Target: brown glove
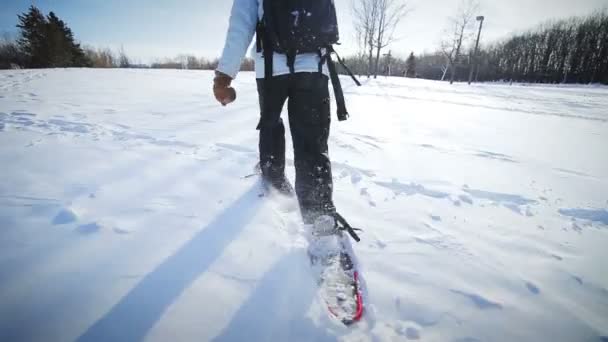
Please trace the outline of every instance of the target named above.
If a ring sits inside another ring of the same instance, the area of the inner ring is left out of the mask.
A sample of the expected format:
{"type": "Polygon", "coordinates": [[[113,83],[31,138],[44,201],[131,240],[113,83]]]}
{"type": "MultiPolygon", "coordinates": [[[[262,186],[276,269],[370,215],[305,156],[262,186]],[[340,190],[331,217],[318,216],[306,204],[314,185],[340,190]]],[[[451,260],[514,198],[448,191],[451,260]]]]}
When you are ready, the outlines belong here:
{"type": "Polygon", "coordinates": [[[221,103],[224,106],[232,102],[236,99],[236,93],[235,89],[230,86],[232,79],[231,77],[223,73],[216,70],[215,73],[213,88],[214,95],[217,101],[221,103]]]}

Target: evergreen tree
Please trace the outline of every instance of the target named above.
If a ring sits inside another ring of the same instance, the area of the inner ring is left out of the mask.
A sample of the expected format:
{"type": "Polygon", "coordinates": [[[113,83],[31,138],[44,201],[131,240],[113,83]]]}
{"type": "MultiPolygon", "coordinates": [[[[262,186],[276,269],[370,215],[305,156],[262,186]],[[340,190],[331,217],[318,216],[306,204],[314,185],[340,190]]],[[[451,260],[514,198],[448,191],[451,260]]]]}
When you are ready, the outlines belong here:
{"type": "Polygon", "coordinates": [[[412,51],[406,62],[406,67],[405,76],[408,77],[412,78],[416,77],[416,57],[415,57],[413,52],[412,51]]]}
{"type": "Polygon", "coordinates": [[[37,7],[31,6],[28,12],[18,16],[19,20],[17,27],[21,29],[21,37],[18,42],[21,50],[28,57],[27,66],[35,68],[52,67],[75,67],[92,66],[80,44],[76,43],[74,38],[74,34],[64,21],[59,18],[51,11],[46,18],[37,7]]]}
{"type": "Polygon", "coordinates": [[[46,39],[46,35],[47,23],[45,18],[38,8],[31,6],[28,12],[17,16],[20,23],[16,26],[21,29],[21,37],[18,41],[18,45],[26,57],[27,66],[36,68],[37,67],[46,67],[48,64],[48,47],[46,39]]]}
{"type": "Polygon", "coordinates": [[[87,58],[85,53],[78,42],[76,44],[72,30],[52,12],[50,12],[48,17],[49,27],[49,40],[55,35],[57,44],[53,46],[56,50],[56,54],[52,55],[57,63],[57,66],[66,67],[86,67],[92,65],[91,61],[87,58]]]}
{"type": "Polygon", "coordinates": [[[73,66],[72,56],[73,54],[73,35],[71,31],[62,20],[57,17],[52,11],[47,17],[47,30],[46,32],[49,49],[48,67],[68,67],[73,66]]]}

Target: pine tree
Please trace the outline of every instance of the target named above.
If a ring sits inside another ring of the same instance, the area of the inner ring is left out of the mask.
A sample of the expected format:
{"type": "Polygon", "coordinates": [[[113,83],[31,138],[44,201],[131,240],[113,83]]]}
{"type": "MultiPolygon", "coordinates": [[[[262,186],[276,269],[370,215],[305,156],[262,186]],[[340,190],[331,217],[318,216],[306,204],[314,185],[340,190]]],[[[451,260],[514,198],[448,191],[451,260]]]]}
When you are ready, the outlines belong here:
{"type": "Polygon", "coordinates": [[[37,68],[48,66],[48,45],[46,39],[47,22],[44,16],[40,10],[34,6],[31,6],[28,12],[17,16],[20,23],[16,26],[21,29],[21,37],[18,41],[18,45],[27,58],[27,66],[37,68]]]}
{"type": "Polygon", "coordinates": [[[21,29],[21,37],[18,42],[21,50],[27,57],[28,61],[27,66],[35,68],[54,67],[77,67],[90,66],[91,64],[84,51],[79,44],[75,42],[74,34],[64,21],[51,12],[46,18],[39,9],[32,5],[28,12],[18,16],[19,20],[17,27],[21,29]]]}
{"type": "Polygon", "coordinates": [[[49,40],[55,43],[50,45],[54,52],[51,56],[55,64],[50,66],[67,67],[77,67],[90,66],[91,62],[87,58],[85,53],[80,44],[76,43],[72,30],[60,19],[52,12],[50,12],[48,18],[48,32],[49,40]]]}
{"type": "Polygon", "coordinates": [[[413,52],[412,51],[406,62],[406,72],[405,76],[411,78],[416,77],[416,59],[413,52]]]}
{"type": "Polygon", "coordinates": [[[52,11],[47,17],[47,40],[49,47],[49,54],[48,67],[68,67],[73,66],[72,55],[73,34],[63,21],[56,16],[52,11]]]}

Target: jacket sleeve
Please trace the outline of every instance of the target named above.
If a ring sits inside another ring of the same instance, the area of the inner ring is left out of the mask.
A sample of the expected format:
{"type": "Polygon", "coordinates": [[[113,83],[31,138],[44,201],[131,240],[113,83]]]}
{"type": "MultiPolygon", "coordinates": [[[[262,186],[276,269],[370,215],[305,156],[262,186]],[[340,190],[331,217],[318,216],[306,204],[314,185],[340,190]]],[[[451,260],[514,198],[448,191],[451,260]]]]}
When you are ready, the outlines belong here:
{"type": "Polygon", "coordinates": [[[246,54],[248,48],[255,32],[258,19],[258,0],[234,0],[230,18],[226,40],[217,70],[230,76],[234,79],[240,69],[241,63],[246,54]]]}

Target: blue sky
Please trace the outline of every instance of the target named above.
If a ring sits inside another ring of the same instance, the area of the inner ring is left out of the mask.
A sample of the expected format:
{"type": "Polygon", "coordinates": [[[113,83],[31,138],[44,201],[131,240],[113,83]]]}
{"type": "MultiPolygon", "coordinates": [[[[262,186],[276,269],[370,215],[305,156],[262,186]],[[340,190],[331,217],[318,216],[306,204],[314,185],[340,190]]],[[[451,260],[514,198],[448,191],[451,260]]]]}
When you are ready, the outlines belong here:
{"type": "MultiPolygon", "coordinates": [[[[226,0],[58,0],[0,0],[0,32],[16,32],[17,14],[25,11],[33,3],[46,13],[52,10],[72,28],[78,40],[87,45],[118,49],[122,44],[127,53],[143,62],[149,62],[161,57],[172,57],[181,53],[188,53],[200,56],[214,57],[220,54],[225,36],[232,0],[226,0]]],[[[595,9],[608,6],[608,0],[481,0],[481,14],[486,16],[483,41],[495,40],[514,32],[533,27],[544,20],[588,13],[595,9]]],[[[404,20],[397,32],[399,39],[391,48],[395,54],[405,56],[412,50],[418,53],[436,49],[447,20],[457,6],[457,0],[410,0],[413,11],[404,20]]],[[[343,46],[339,50],[346,54],[356,51],[349,6],[351,0],[335,0],[338,11],[343,46]]]]}
{"type": "MultiPolygon", "coordinates": [[[[232,1],[222,0],[175,1],[165,0],[148,1],[140,0],[35,0],[36,6],[46,13],[52,10],[70,26],[79,40],[89,45],[117,48],[123,45],[126,51],[143,59],[157,57],[173,56],[179,53],[193,53],[199,55],[216,56],[221,49],[227,25],[227,19],[232,1]]],[[[16,14],[26,11],[33,1],[13,0],[1,0],[0,5],[0,31],[15,31],[14,26],[17,22],[16,14]]]]}

